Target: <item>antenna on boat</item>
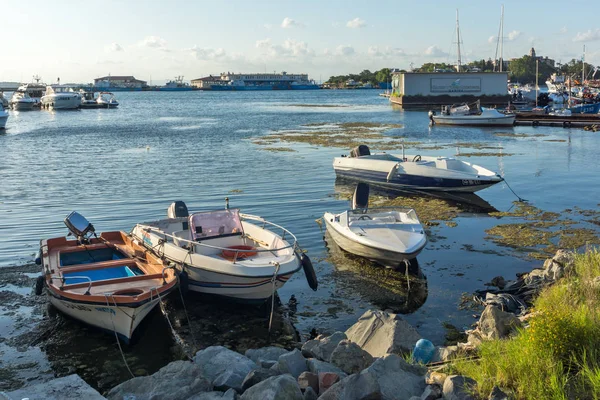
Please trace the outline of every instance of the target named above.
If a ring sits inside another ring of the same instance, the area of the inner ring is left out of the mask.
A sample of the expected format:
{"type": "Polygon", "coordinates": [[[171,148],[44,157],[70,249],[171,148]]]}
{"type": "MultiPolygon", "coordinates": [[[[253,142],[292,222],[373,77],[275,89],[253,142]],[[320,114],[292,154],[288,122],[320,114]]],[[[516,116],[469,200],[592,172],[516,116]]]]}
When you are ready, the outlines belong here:
{"type": "Polygon", "coordinates": [[[230,207],[229,206],[229,199],[227,196],[225,199],[225,208],[227,211],[230,207]]]}
{"type": "Polygon", "coordinates": [[[459,13],[457,8],[456,11],[456,23],[457,43],[457,72],[460,72],[461,68],[461,51],[460,47],[461,43],[460,35],[459,22],[459,13]]]}

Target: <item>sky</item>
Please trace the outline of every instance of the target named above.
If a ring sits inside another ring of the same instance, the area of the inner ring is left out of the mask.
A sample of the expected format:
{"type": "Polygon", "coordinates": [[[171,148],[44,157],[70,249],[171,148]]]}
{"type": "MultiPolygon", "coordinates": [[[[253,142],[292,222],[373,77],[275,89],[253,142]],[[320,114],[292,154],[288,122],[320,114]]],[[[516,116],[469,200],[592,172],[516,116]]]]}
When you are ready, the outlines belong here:
{"type": "Polygon", "coordinates": [[[327,80],[330,76],[357,73],[365,69],[373,71],[386,67],[406,69],[429,62],[456,63],[456,12],[458,8],[462,43],[461,52],[463,63],[495,57],[502,4],[504,4],[504,59],[523,56],[533,46],[538,54],[564,63],[574,58],[580,59],[586,45],[586,62],[600,65],[600,30],[597,16],[588,1],[572,0],[568,2],[554,0],[488,1],[379,0],[375,2],[346,0],[271,0],[185,1],[175,0],[83,1],[79,0],[29,1],[1,0],[3,40],[0,44],[0,81],[28,82],[37,74],[48,84],[56,81],[86,83],[105,75],[133,75],[152,84],[161,84],[182,75],[187,80],[224,72],[272,72],[305,73],[318,82],[327,80]]]}

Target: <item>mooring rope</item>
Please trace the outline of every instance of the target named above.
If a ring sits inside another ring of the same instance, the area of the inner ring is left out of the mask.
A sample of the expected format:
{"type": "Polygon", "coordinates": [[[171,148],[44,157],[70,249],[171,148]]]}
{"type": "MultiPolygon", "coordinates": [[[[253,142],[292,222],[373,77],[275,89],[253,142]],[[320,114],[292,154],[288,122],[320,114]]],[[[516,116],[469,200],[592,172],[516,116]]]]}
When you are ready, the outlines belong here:
{"type": "Polygon", "coordinates": [[[527,202],[527,200],[522,198],[515,193],[515,192],[510,186],[506,180],[505,178],[504,181],[506,185],[511,191],[518,199],[519,202],[527,202]]]}
{"type": "Polygon", "coordinates": [[[107,303],[107,307],[109,307],[109,311],[110,317],[118,347],[120,351],[123,361],[128,371],[132,377],[132,379],[136,377],[131,370],[128,364],[121,346],[116,329],[114,322],[112,313],[110,309],[109,296],[112,298],[115,307],[118,308],[118,307],[114,298],[111,293],[105,293],[104,295],[106,299],[107,303]]]}
{"type": "MultiPolygon", "coordinates": [[[[180,297],[183,307],[185,315],[187,320],[190,333],[194,347],[194,351],[198,348],[194,333],[192,328],[191,321],[189,317],[185,303],[181,286],[181,284],[179,284],[179,289],[180,297]]],[[[178,281],[180,280],[178,274],[177,277],[178,281]]],[[[181,269],[183,273],[183,263],[181,269]]]]}
{"type": "Polygon", "coordinates": [[[161,311],[165,317],[172,332],[173,336],[184,352],[186,356],[191,361],[193,361],[193,357],[191,357],[187,350],[187,349],[183,340],[177,333],[172,325],[165,307],[161,296],[157,288],[155,287],[150,290],[155,290],[158,298],[161,311]]]}
{"type": "Polygon", "coordinates": [[[271,332],[273,315],[274,313],[274,303],[276,288],[276,283],[277,275],[279,271],[281,265],[277,262],[272,262],[275,266],[275,270],[274,274],[272,278],[272,295],[271,308],[269,320],[269,325],[268,329],[269,335],[271,332]]]}

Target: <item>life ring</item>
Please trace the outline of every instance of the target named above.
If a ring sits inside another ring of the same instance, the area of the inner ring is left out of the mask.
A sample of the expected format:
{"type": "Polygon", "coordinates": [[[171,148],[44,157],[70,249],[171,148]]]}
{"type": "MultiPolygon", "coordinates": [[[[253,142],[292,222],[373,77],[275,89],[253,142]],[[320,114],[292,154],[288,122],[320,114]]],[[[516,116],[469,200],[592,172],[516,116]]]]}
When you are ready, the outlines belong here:
{"type": "Polygon", "coordinates": [[[256,248],[252,246],[242,245],[236,246],[230,246],[226,249],[222,251],[221,256],[226,259],[232,261],[235,259],[244,259],[253,256],[257,255],[256,248]],[[237,258],[236,256],[237,253],[237,258]]]}

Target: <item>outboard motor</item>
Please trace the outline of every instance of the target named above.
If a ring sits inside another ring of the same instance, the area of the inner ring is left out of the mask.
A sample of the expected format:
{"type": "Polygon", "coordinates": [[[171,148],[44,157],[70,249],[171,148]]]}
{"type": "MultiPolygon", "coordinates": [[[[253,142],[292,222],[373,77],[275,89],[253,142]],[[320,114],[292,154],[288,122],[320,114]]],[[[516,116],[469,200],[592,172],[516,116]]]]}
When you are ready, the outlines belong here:
{"type": "Polygon", "coordinates": [[[87,219],[77,212],[73,211],[65,218],[64,222],[71,234],[75,236],[80,243],[85,243],[89,240],[86,236],[90,233],[95,235],[95,229],[91,223],[87,219]]]}
{"type": "Polygon", "coordinates": [[[186,205],[183,201],[176,201],[172,203],[171,204],[167,210],[167,214],[168,218],[178,218],[183,217],[187,218],[189,215],[188,209],[186,205]]]}
{"type": "Polygon", "coordinates": [[[358,209],[366,211],[368,207],[369,191],[369,185],[363,182],[359,182],[356,187],[353,197],[352,202],[352,209],[358,209]]]}
{"type": "Polygon", "coordinates": [[[369,149],[367,145],[359,145],[351,150],[350,155],[350,157],[355,157],[366,156],[371,154],[369,149]]]}

